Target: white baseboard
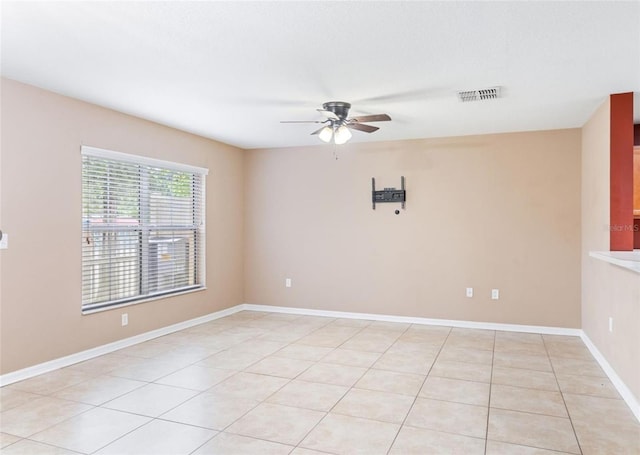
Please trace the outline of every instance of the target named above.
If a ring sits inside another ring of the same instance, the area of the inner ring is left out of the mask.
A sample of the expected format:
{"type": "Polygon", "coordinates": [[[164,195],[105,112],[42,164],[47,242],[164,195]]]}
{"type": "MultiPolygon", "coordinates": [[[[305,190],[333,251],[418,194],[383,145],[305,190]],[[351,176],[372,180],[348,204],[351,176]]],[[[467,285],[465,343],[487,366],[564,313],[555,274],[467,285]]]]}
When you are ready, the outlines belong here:
{"type": "Polygon", "coordinates": [[[605,373],[609,378],[638,421],[640,422],[640,403],[631,391],[622,380],[586,334],[583,331],[581,338],[593,356],[600,365],[605,373]]]}
{"type": "Polygon", "coordinates": [[[484,329],[557,335],[576,336],[580,337],[603,369],[635,416],[640,422],[640,403],[588,337],[581,329],[468,321],[437,319],[377,314],[321,310],[253,304],[245,303],[223,310],[117,341],[2,375],[0,375],[0,387],[23,380],[77,363],[127,347],[233,314],[243,310],[340,318],[359,319],[429,325],[484,329]]]}
{"type": "Polygon", "coordinates": [[[219,311],[203,316],[137,335],[83,351],[2,375],[0,375],[0,387],[23,380],[77,363],[146,341],[230,315],[243,310],[243,305],[241,304],[230,308],[219,311]]]}
{"type": "Polygon", "coordinates": [[[340,318],[373,320],[378,321],[408,323],[414,324],[443,326],[495,330],[515,332],[522,332],[555,335],[581,336],[583,330],[570,328],[537,326],[484,322],[438,319],[365,313],[360,313],[335,311],[296,308],[254,304],[245,304],[241,306],[243,310],[318,316],[340,318]]]}

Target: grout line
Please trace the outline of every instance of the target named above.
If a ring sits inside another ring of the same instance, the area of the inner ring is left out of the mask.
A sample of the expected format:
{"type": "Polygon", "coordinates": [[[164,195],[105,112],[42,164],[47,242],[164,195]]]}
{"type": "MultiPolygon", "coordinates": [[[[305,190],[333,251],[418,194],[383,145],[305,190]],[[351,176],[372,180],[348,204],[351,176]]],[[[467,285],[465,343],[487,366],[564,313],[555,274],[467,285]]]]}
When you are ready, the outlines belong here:
{"type": "Polygon", "coordinates": [[[564,392],[561,389],[553,363],[545,340],[543,336],[543,342],[552,371],[565,408],[574,436],[576,443],[581,454],[584,454],[581,446],[580,441],[575,430],[575,427],[564,396],[564,392]]]}
{"type": "Polygon", "coordinates": [[[491,402],[493,383],[493,371],[495,359],[496,332],[494,331],[493,343],[492,356],[490,376],[489,387],[489,393],[487,405],[487,420],[485,430],[485,445],[484,454],[486,455],[488,443],[488,435],[489,425],[491,410],[491,402]]]}
{"type": "Polygon", "coordinates": [[[387,455],[388,455],[396,441],[398,437],[400,432],[405,425],[409,415],[413,409],[421,391],[425,384],[430,372],[437,361],[439,356],[444,348],[449,337],[452,331],[452,327],[449,327],[449,330],[437,353],[422,382],[416,394],[410,407],[398,429],[397,433],[387,451],[387,455]]]}

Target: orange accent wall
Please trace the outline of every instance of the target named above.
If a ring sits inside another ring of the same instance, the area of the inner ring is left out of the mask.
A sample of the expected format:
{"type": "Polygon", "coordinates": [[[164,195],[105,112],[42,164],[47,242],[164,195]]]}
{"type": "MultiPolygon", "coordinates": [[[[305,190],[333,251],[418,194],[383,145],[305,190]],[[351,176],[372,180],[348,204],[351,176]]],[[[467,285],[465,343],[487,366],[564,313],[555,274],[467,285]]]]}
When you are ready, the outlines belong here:
{"type": "Polygon", "coordinates": [[[629,251],[633,249],[634,243],[633,192],[633,148],[634,136],[633,113],[633,92],[610,95],[610,226],[610,250],[615,251],[629,251]]]}

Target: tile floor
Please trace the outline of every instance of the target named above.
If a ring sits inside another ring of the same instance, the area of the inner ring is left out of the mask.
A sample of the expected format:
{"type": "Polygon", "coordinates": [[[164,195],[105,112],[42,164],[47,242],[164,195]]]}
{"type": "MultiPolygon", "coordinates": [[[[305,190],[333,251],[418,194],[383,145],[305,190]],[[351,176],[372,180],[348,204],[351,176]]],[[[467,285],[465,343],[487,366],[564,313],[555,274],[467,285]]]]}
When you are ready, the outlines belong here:
{"type": "Polygon", "coordinates": [[[640,454],[640,425],[579,338],[555,336],[244,311],[0,389],[0,451],[3,455],[20,454],[173,454],[368,454],[640,454]]]}

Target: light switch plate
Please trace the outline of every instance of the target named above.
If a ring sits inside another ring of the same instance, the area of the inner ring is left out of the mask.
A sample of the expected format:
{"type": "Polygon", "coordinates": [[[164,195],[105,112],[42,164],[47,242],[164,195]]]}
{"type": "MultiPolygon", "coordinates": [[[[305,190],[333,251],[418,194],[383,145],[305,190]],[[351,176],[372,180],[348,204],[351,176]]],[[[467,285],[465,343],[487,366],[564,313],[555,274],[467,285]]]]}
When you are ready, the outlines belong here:
{"type": "Polygon", "coordinates": [[[0,240],[0,249],[8,249],[8,234],[3,232],[2,237],[0,240]]]}

